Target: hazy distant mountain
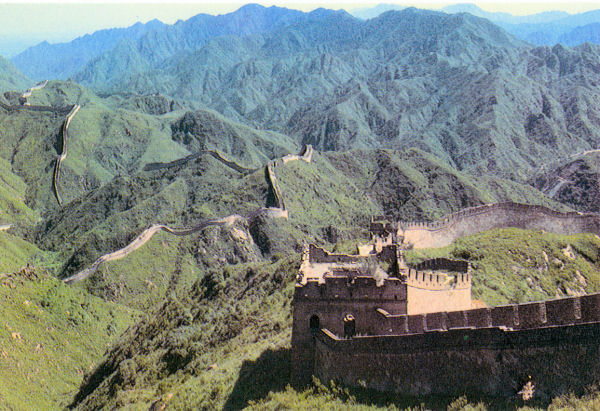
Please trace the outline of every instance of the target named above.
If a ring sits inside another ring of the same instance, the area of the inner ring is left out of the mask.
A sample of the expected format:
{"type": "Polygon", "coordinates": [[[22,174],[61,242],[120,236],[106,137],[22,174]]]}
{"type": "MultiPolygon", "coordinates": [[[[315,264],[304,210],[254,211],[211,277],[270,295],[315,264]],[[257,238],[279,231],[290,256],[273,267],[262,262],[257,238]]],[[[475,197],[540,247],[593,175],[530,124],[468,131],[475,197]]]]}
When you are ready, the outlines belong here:
{"type": "Polygon", "coordinates": [[[137,39],[147,32],[165,26],[161,21],[153,20],[145,24],[139,23],[126,28],[100,30],[77,38],[71,42],[52,44],[45,41],[35,46],[28,48],[13,58],[13,62],[19,69],[32,78],[39,80],[46,79],[66,79],[79,69],[91,59],[112,48],[120,41],[124,39],[137,39]]]}
{"type": "Polygon", "coordinates": [[[90,61],[75,77],[79,81],[95,86],[101,86],[115,78],[144,71],[155,67],[170,57],[195,50],[205,44],[209,40],[215,37],[227,35],[248,35],[273,30],[290,22],[306,16],[303,12],[283,8],[273,7],[266,8],[258,5],[250,4],[243,7],[232,13],[216,16],[201,14],[184,21],[179,21],[175,24],[151,31],[137,40],[122,41],[113,49],[90,61]]]}
{"type": "MultiPolygon", "coordinates": [[[[600,23],[600,10],[596,10],[572,15],[563,11],[551,11],[522,16],[518,16],[507,13],[485,11],[473,3],[463,3],[444,7],[442,11],[450,14],[463,13],[468,13],[478,17],[485,18],[497,24],[518,38],[536,45],[552,45],[559,43],[574,46],[585,42],[600,43],[596,34],[598,28],[585,26],[600,23]]],[[[374,7],[352,10],[353,15],[361,19],[373,18],[387,11],[403,9],[399,6],[390,4],[380,4],[374,7]]]]}
{"type": "Polygon", "coordinates": [[[569,32],[564,34],[559,37],[558,42],[565,45],[572,46],[586,42],[600,44],[600,23],[593,23],[584,26],[578,27],[569,32]]]}
{"type": "Polygon", "coordinates": [[[0,57],[0,92],[11,90],[24,90],[29,87],[33,85],[33,82],[22,73],[7,59],[1,56],[0,57]]]}
{"type": "Polygon", "coordinates": [[[586,29],[582,29],[581,34],[577,28],[596,23],[600,23],[600,10],[594,10],[589,12],[553,18],[562,14],[542,13],[547,15],[548,19],[538,19],[532,18],[539,15],[527,16],[519,17],[515,20],[500,20],[496,19],[492,16],[486,17],[491,20],[519,38],[537,45],[553,45],[562,41],[563,36],[569,36],[569,45],[578,45],[590,40],[585,36],[586,29]],[[574,34],[570,34],[573,30],[574,34]]]}
{"type": "Polygon", "coordinates": [[[364,20],[377,17],[381,14],[387,11],[398,10],[396,11],[402,10],[406,7],[400,5],[392,4],[387,4],[383,3],[372,7],[361,8],[355,9],[349,11],[352,15],[356,17],[364,20]]]}
{"type": "Polygon", "coordinates": [[[508,13],[498,12],[488,12],[471,3],[465,3],[448,6],[443,8],[442,11],[452,14],[466,12],[478,17],[486,18],[496,23],[520,24],[527,23],[533,24],[550,22],[569,17],[570,15],[563,11],[550,11],[522,16],[516,16],[508,13]]]}

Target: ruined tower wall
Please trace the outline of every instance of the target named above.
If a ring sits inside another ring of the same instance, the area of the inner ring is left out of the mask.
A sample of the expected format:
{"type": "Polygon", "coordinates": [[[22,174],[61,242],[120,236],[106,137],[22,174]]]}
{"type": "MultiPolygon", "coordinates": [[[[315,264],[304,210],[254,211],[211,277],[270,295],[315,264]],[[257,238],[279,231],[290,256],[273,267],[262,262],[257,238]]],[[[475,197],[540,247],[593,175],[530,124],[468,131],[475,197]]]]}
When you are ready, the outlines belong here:
{"type": "Polygon", "coordinates": [[[589,232],[600,234],[600,214],[563,213],[554,211],[542,206],[538,206],[513,203],[496,203],[466,209],[446,217],[442,220],[431,223],[401,222],[400,226],[404,236],[404,241],[411,244],[416,248],[442,247],[448,245],[458,238],[494,228],[513,227],[525,229],[539,229],[560,234],[571,234],[589,232]]]}
{"type": "MultiPolygon", "coordinates": [[[[407,286],[407,313],[412,314],[429,313],[449,311],[467,310],[471,308],[471,273],[458,273],[448,282],[449,278],[444,274],[439,274],[409,269],[406,280],[407,286]]],[[[469,267],[466,263],[464,267],[469,267]]]]}

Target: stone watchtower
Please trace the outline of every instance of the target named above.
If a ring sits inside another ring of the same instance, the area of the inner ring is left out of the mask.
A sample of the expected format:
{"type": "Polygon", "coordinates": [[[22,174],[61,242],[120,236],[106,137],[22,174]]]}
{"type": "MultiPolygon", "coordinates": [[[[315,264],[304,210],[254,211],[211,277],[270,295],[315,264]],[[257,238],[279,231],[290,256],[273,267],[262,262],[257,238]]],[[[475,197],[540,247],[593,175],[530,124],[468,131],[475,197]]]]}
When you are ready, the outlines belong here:
{"type": "Polygon", "coordinates": [[[468,263],[445,259],[431,260],[411,269],[405,266],[400,248],[393,243],[378,247],[368,256],[356,255],[332,254],[314,245],[305,247],[302,264],[295,289],[293,305],[292,354],[292,381],[298,384],[308,383],[313,372],[315,342],[313,336],[323,328],[343,338],[350,338],[356,335],[379,335],[387,333],[388,321],[384,316],[397,316],[438,309],[455,310],[470,309],[471,278],[468,263]],[[444,269],[456,272],[454,276],[433,271],[444,269]]]}

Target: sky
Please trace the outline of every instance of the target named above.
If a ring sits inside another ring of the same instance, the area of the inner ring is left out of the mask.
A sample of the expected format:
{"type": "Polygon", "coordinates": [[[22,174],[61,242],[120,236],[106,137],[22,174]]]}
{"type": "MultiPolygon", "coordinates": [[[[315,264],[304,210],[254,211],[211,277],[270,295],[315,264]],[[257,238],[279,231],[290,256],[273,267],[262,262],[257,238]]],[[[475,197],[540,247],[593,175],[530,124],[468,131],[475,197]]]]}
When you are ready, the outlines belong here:
{"type": "Polygon", "coordinates": [[[380,3],[396,4],[404,6],[414,6],[419,8],[438,9],[448,5],[464,2],[475,3],[484,10],[507,12],[516,15],[523,15],[552,10],[562,10],[571,13],[577,13],[600,8],[598,1],[584,1],[558,2],[539,0],[517,1],[513,0],[501,1],[493,0],[455,1],[423,0],[419,1],[385,0],[314,0],[238,1],[200,0],[175,3],[136,1],[122,4],[115,0],[105,1],[65,1],[61,2],[37,0],[36,4],[19,1],[5,2],[0,1],[0,55],[11,57],[26,48],[45,40],[51,43],[69,41],[79,36],[106,28],[129,26],[139,21],[146,22],[155,18],[171,25],[179,19],[184,20],[200,13],[217,14],[232,12],[248,2],[258,3],[267,6],[273,5],[309,11],[319,7],[350,10],[359,8],[372,7],[380,3]]]}

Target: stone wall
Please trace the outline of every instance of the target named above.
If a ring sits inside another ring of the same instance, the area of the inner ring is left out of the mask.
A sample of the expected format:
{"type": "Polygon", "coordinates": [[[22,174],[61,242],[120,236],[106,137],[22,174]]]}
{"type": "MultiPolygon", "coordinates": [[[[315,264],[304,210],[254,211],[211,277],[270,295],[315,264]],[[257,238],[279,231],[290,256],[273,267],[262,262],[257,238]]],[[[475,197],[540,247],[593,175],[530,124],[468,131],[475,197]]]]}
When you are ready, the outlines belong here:
{"type": "Polygon", "coordinates": [[[72,106],[64,107],[38,106],[40,105],[8,105],[0,101],[0,107],[8,111],[29,111],[48,112],[52,112],[58,114],[67,114],[72,110],[72,106]]]}
{"type": "Polygon", "coordinates": [[[416,315],[393,315],[379,309],[382,336],[360,336],[350,339],[341,339],[336,332],[325,329],[313,335],[313,373],[325,381],[333,379],[351,385],[365,384],[371,388],[415,395],[426,394],[441,394],[460,395],[466,391],[484,394],[514,396],[530,374],[536,387],[536,395],[547,398],[570,391],[579,392],[587,385],[600,381],[600,294],[542,302],[483,309],[416,315]]]}
{"type": "Polygon", "coordinates": [[[442,247],[448,245],[458,238],[494,228],[513,227],[527,229],[538,229],[560,234],[571,234],[589,232],[600,234],[600,215],[594,214],[585,214],[573,212],[565,213],[554,211],[542,206],[513,203],[502,203],[490,204],[466,209],[435,222],[399,222],[399,228],[405,242],[411,244],[416,248],[442,247]]]}
{"type": "Polygon", "coordinates": [[[460,273],[449,277],[444,274],[438,274],[425,272],[409,269],[406,281],[407,287],[407,314],[433,313],[447,311],[467,310],[471,308],[471,273],[460,273]]]}
{"type": "Polygon", "coordinates": [[[411,395],[440,394],[460,396],[466,392],[488,395],[497,395],[515,398],[530,375],[534,383],[536,397],[547,399],[569,392],[582,393],[585,387],[600,380],[600,323],[514,331],[506,331],[496,328],[476,330],[457,330],[442,332],[432,332],[404,337],[364,337],[342,340],[329,333],[323,332],[317,334],[314,352],[314,374],[323,381],[336,380],[349,385],[361,385],[384,391],[393,391],[411,395]]]}

